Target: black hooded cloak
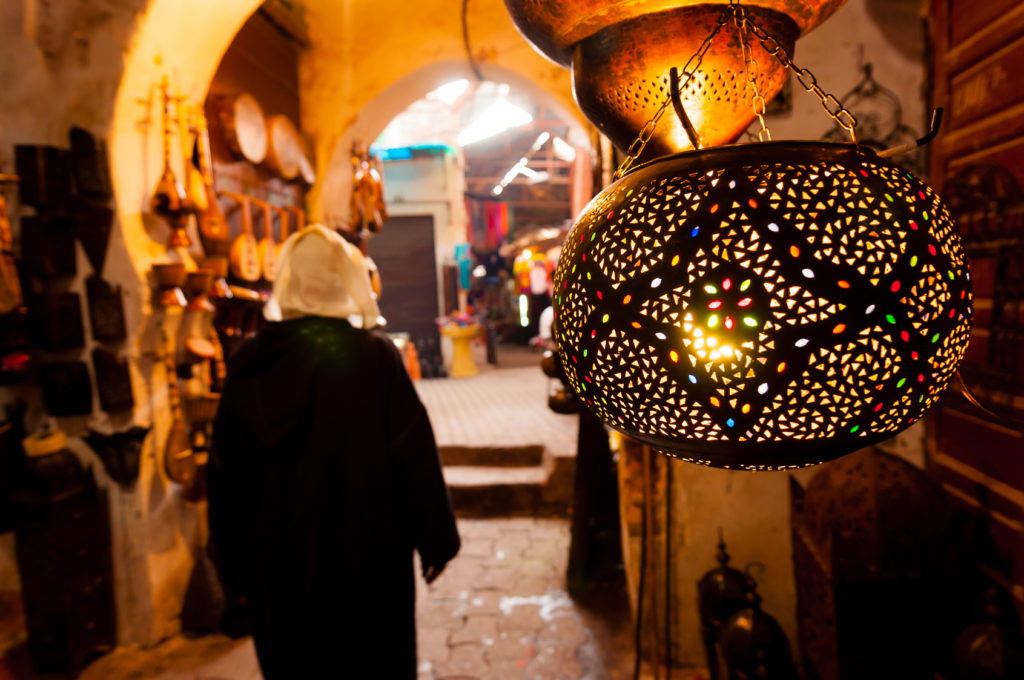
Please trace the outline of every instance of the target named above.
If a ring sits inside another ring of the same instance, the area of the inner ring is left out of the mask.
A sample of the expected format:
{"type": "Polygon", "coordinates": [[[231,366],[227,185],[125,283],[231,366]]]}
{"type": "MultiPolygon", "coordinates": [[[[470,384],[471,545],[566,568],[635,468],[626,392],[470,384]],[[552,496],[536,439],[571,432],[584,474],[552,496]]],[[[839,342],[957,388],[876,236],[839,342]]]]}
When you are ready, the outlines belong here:
{"type": "Polygon", "coordinates": [[[459,538],[430,423],[394,345],[384,337],[333,318],[303,317],[270,324],[255,337],[242,345],[232,359],[216,420],[209,469],[209,515],[219,570],[227,593],[246,598],[260,665],[267,680],[285,678],[414,678],[416,674],[413,549],[419,552],[423,565],[441,567],[458,552],[459,538]]]}

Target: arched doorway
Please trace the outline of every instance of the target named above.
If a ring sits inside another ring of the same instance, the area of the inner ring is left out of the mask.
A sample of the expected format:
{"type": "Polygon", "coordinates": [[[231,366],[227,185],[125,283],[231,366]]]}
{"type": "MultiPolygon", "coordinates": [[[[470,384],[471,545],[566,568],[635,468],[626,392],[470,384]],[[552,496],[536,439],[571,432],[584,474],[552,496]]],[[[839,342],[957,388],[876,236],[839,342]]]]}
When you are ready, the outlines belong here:
{"type": "MultiPolygon", "coordinates": [[[[150,644],[173,633],[193,562],[193,546],[202,538],[203,509],[179,503],[157,465],[172,420],[163,370],[153,370],[160,360],[154,333],[150,270],[153,263],[175,256],[190,266],[194,252],[170,253],[156,233],[148,210],[149,196],[163,166],[159,100],[155,93],[161,77],[168,76],[174,91],[194,102],[204,102],[218,64],[242,25],[261,5],[254,0],[229,0],[213,3],[196,0],[152,0],[136,13],[133,32],[123,40],[124,66],[117,83],[108,138],[118,220],[126,252],[119,264],[133,281],[125,304],[132,354],[133,387],[138,405],[133,419],[154,429],[143,452],[138,491],[127,498],[114,523],[114,561],[120,577],[117,598],[121,642],[150,644]]],[[[405,0],[390,0],[374,3],[338,3],[327,0],[311,0],[297,4],[306,17],[310,39],[300,67],[302,127],[312,136],[319,178],[308,197],[307,207],[314,218],[331,215],[337,206],[346,206],[351,176],[347,155],[351,139],[390,106],[399,111],[417,92],[406,88],[435,68],[439,74],[465,57],[458,17],[447,1],[429,0],[411,9],[405,0]]],[[[567,73],[548,64],[531,50],[515,31],[500,1],[471,6],[468,23],[486,75],[491,68],[504,68],[528,86],[545,91],[565,108],[571,107],[567,73]]],[[[177,156],[171,163],[180,172],[183,163],[177,156]]],[[[420,95],[432,86],[424,83],[420,95]]]]}

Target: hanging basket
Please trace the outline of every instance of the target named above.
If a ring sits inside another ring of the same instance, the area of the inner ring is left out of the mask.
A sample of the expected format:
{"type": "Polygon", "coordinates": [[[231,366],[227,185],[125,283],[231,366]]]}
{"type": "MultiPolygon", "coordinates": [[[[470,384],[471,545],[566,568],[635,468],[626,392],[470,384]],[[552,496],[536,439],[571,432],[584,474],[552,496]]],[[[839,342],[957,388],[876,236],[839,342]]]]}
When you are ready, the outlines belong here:
{"type": "Polygon", "coordinates": [[[963,248],[945,206],[927,185],[869,149],[839,143],[779,142],[686,152],[641,165],[603,191],[587,207],[568,236],[555,276],[555,337],[569,383],[590,410],[615,429],[685,460],[721,467],[764,470],[801,467],[832,459],[886,438],[915,422],[939,399],[963,357],[970,333],[971,289],[963,248]]]}

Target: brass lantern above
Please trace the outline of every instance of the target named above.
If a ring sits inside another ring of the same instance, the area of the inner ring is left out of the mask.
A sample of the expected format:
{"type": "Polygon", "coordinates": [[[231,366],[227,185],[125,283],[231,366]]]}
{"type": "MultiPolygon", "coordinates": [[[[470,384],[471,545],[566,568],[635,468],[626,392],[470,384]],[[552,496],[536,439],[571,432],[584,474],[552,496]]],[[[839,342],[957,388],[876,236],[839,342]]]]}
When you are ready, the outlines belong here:
{"type": "MultiPolygon", "coordinates": [[[[668,156],[628,169],[644,148],[646,124],[613,183],[587,206],[568,235],[554,278],[554,336],[568,383],[590,410],[613,428],[681,459],[719,467],[761,470],[803,467],[831,459],[890,437],[919,419],[941,397],[964,355],[970,334],[972,296],[965,254],[946,207],[928,186],[875,151],[853,143],[771,142],[703,149],[687,118],[673,68],[668,88],[681,126],[690,131],[696,150],[668,156]]],[[[823,92],[808,70],[794,67],[785,46],[744,7],[731,2],[728,9],[743,39],[740,47],[749,68],[753,35],[818,98],[832,117],[853,135],[856,119],[832,96],[823,92]]],[[[726,21],[725,13],[683,70],[690,81],[699,70],[693,67],[726,21]]],[[[736,77],[757,94],[751,68],[736,77]]]]}
{"type": "MultiPolygon", "coordinates": [[[[572,69],[574,95],[583,113],[622,150],[626,150],[669,92],[668,69],[677,64],[679,55],[696,53],[702,39],[715,28],[729,0],[661,0],[621,2],[606,0],[562,0],[554,3],[537,0],[506,0],[506,6],[518,29],[535,48],[552,61],[572,69]]],[[[714,146],[734,142],[754,118],[745,89],[745,62],[738,30],[729,24],[713,36],[706,51],[680,95],[703,145],[714,146]]],[[[751,18],[770,32],[790,54],[796,38],[832,14],[845,0],[755,0],[744,6],[751,18]]],[[[657,121],[647,147],[648,158],[693,148],[680,124],[670,116],[657,121]]],[[[785,84],[786,69],[759,44],[753,43],[752,55],[759,67],[756,78],[760,94],[770,101],[785,84]]]]}

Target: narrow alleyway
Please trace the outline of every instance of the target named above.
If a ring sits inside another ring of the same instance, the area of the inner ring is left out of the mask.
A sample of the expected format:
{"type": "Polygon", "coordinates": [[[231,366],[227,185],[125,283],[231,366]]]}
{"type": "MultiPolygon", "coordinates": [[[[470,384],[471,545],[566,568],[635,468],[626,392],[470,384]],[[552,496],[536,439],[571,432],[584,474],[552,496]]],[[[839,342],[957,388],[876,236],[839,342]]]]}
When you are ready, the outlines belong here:
{"type": "MultiPolygon", "coordinates": [[[[632,627],[624,592],[599,593],[590,610],[569,598],[564,585],[569,543],[569,519],[547,513],[543,516],[459,519],[462,550],[431,587],[417,577],[418,680],[626,680],[632,673],[632,627]]],[[[423,381],[416,384],[432,420],[442,453],[453,448],[498,452],[533,446],[544,449],[546,460],[562,460],[569,474],[575,453],[576,417],[555,415],[545,406],[548,381],[538,367],[539,356],[533,351],[512,348],[503,354],[499,367],[485,365],[480,354],[481,375],[471,379],[423,381]]],[[[79,677],[84,680],[261,680],[251,639],[233,640],[219,635],[195,639],[176,637],[151,650],[120,650],[95,662],[79,677]]],[[[446,467],[449,483],[458,482],[468,466],[446,467]]],[[[516,468],[483,467],[483,476],[507,474],[516,468]]],[[[345,661],[339,658],[340,675],[345,661]]]]}

